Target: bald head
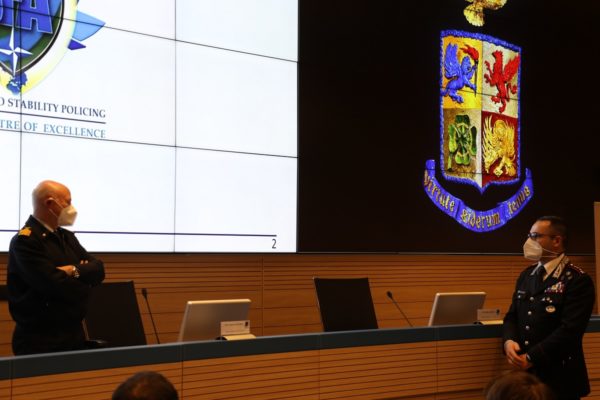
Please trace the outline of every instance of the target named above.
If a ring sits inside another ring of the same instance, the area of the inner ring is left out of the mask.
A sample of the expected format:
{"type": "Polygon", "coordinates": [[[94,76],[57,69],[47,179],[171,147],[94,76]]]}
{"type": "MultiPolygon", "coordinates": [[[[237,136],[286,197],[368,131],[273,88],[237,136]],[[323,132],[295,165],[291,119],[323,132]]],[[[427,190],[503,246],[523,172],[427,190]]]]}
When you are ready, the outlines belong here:
{"type": "Polygon", "coordinates": [[[71,195],[69,189],[61,183],[49,180],[41,181],[32,192],[33,214],[35,217],[54,229],[58,226],[57,221],[61,209],[71,205],[71,195]]]}

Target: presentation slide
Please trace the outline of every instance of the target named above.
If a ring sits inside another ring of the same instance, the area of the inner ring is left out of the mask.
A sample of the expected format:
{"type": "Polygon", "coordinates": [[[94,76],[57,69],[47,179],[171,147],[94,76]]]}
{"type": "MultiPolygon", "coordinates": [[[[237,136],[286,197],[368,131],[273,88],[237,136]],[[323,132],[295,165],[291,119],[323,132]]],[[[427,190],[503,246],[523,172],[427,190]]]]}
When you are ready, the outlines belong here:
{"type": "Polygon", "coordinates": [[[144,1],[26,0],[0,4],[0,164],[3,195],[0,199],[0,251],[8,251],[10,239],[23,225],[32,212],[31,190],[43,179],[57,180],[69,186],[79,217],[72,228],[89,251],[124,252],[296,252],[297,167],[298,0],[179,0],[175,2],[144,1]]]}
{"type": "Polygon", "coordinates": [[[231,49],[243,52],[294,61],[298,60],[297,44],[298,40],[298,21],[297,0],[177,0],[176,31],[177,39],[181,41],[206,44],[214,47],[231,49]]]}

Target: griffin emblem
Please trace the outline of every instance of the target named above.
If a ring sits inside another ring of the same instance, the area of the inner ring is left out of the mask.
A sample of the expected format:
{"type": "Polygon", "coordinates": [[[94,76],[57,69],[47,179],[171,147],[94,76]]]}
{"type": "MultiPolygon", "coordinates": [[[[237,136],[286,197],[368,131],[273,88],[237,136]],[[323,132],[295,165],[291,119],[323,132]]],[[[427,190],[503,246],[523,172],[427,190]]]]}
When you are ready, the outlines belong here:
{"type": "Polygon", "coordinates": [[[493,171],[494,175],[498,177],[504,174],[510,177],[516,176],[515,157],[515,127],[501,119],[497,119],[492,128],[492,117],[490,116],[484,119],[484,133],[482,143],[483,157],[485,172],[489,173],[491,166],[499,161],[493,171]]]}
{"type": "Polygon", "coordinates": [[[503,63],[503,53],[497,50],[492,53],[494,60],[493,69],[491,69],[488,61],[485,61],[485,65],[488,73],[484,74],[485,81],[491,86],[495,86],[497,90],[497,94],[491,97],[492,101],[495,103],[502,103],[499,109],[499,113],[503,113],[506,107],[506,103],[510,101],[510,94],[516,94],[517,90],[517,85],[512,83],[513,79],[519,70],[520,60],[520,56],[518,54],[507,62],[505,66],[503,63]]]}
{"type": "Polygon", "coordinates": [[[443,177],[447,180],[474,185],[482,192],[490,185],[510,185],[517,182],[521,175],[519,138],[520,134],[518,98],[520,94],[521,51],[519,47],[484,34],[451,30],[442,32],[440,47],[440,165],[443,177]]]}
{"type": "Polygon", "coordinates": [[[476,83],[471,82],[474,74],[476,73],[479,60],[479,54],[477,50],[467,44],[461,50],[466,54],[459,63],[458,50],[458,45],[450,43],[446,48],[444,60],[444,76],[449,80],[445,88],[442,89],[442,96],[448,96],[457,103],[463,103],[463,98],[457,92],[466,86],[473,90],[473,92],[477,93],[476,83]],[[470,62],[472,58],[473,63],[470,62]]]}

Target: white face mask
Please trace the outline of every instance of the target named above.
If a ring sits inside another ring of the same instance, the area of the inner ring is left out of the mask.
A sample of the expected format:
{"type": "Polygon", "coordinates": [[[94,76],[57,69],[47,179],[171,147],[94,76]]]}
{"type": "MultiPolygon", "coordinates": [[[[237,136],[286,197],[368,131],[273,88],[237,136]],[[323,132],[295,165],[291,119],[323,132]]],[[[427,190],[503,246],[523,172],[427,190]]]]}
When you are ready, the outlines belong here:
{"type": "Polygon", "coordinates": [[[539,261],[541,258],[543,253],[543,249],[541,245],[536,241],[530,238],[529,237],[525,243],[524,242],[523,249],[523,253],[525,258],[533,261],[539,261]]]}
{"type": "Polygon", "coordinates": [[[57,220],[57,224],[60,226],[72,226],[74,223],[76,219],[77,215],[77,211],[73,205],[69,205],[61,210],[57,220]]]}
{"type": "Polygon", "coordinates": [[[554,252],[550,250],[545,249],[536,241],[530,238],[524,243],[523,248],[524,258],[534,261],[539,261],[542,257],[544,250],[549,253],[556,255],[562,254],[560,253],[554,252]]]}
{"type": "MultiPolygon", "coordinates": [[[[73,205],[69,205],[66,207],[62,208],[57,218],[57,226],[72,226],[76,219],[77,215],[77,211],[73,205]]],[[[53,201],[60,206],[60,202],[59,204],[56,200],[53,201]]],[[[56,216],[52,210],[49,211],[56,216]]]]}

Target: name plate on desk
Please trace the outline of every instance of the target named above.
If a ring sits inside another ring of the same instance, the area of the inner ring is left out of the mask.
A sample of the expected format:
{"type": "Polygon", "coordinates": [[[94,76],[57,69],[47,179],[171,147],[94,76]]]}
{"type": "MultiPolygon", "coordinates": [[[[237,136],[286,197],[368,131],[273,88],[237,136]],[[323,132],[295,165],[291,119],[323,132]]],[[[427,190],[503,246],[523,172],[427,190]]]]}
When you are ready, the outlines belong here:
{"type": "Polygon", "coordinates": [[[478,323],[486,325],[491,324],[502,324],[502,319],[500,316],[500,309],[477,309],[477,317],[478,323]]]}
{"type": "Polygon", "coordinates": [[[250,333],[250,320],[241,320],[239,321],[222,321],[220,327],[221,325],[221,336],[236,335],[245,335],[250,333]]]}

